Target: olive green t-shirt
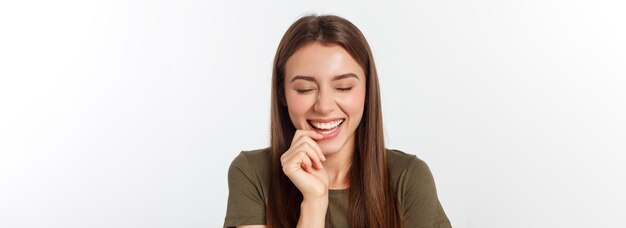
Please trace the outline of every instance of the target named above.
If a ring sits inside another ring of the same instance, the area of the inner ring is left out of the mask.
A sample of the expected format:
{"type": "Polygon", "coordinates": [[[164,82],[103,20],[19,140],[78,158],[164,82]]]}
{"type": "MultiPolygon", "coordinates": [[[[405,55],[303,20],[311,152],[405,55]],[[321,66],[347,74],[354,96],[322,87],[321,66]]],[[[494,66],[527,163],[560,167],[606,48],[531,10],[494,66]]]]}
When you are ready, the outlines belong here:
{"type": "MultiPolygon", "coordinates": [[[[387,149],[388,157],[388,166],[391,179],[397,190],[397,197],[401,203],[400,207],[404,214],[405,227],[410,228],[414,227],[425,228],[437,228],[452,227],[439,201],[437,194],[433,177],[426,163],[415,156],[398,150],[387,149]]],[[[258,225],[265,224],[265,206],[268,198],[269,176],[269,148],[241,152],[231,163],[228,174],[229,193],[226,217],[225,218],[224,227],[234,227],[240,225],[258,225]]],[[[348,189],[336,190],[330,189],[329,196],[328,216],[325,227],[341,228],[349,226],[347,221],[348,189]]]]}

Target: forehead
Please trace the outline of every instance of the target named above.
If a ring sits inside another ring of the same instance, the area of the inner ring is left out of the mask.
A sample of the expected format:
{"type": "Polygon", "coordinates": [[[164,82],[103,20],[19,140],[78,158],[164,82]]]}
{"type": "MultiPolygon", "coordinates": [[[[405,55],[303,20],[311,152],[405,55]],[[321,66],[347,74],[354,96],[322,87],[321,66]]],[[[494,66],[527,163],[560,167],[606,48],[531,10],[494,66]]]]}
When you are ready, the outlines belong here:
{"type": "Polygon", "coordinates": [[[285,67],[285,72],[286,82],[297,75],[306,75],[314,77],[319,80],[332,79],[333,76],[349,73],[354,73],[360,78],[364,78],[364,71],[357,61],[342,47],[336,44],[326,45],[317,42],[306,45],[295,52],[288,60],[285,67]]]}

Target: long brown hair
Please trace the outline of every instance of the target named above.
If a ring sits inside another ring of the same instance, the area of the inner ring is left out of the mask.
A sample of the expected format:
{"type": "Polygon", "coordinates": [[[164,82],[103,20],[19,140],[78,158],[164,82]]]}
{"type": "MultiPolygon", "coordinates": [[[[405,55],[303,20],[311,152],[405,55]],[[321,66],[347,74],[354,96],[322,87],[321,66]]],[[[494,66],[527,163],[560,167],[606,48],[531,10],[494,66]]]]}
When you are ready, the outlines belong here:
{"type": "Polygon", "coordinates": [[[352,227],[402,227],[402,218],[399,212],[394,189],[391,185],[387,167],[387,159],[384,144],[380,95],[376,70],[371,50],[365,38],[358,28],[350,22],[340,17],[331,15],[309,15],[299,19],[290,26],[281,40],[275,56],[273,67],[271,101],[270,176],[269,192],[266,212],[267,224],[271,227],[295,227],[299,218],[302,195],[284,173],[279,159],[288,149],[296,129],[290,120],[284,96],[284,75],[286,62],[299,48],[314,42],[339,45],[345,49],[363,68],[366,75],[366,91],[363,117],[355,131],[355,152],[349,173],[348,208],[348,221],[352,227]]]}

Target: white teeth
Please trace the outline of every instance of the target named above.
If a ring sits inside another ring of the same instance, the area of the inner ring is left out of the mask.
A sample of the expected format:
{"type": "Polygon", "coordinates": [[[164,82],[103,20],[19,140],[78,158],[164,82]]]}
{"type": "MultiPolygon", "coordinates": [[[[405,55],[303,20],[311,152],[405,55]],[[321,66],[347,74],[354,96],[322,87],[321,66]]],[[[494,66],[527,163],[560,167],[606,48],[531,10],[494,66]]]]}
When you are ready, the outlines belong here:
{"type": "Polygon", "coordinates": [[[342,120],[339,120],[327,123],[315,123],[317,122],[310,121],[311,124],[317,128],[320,129],[326,130],[335,128],[341,124],[344,120],[345,119],[340,119],[342,120]]]}

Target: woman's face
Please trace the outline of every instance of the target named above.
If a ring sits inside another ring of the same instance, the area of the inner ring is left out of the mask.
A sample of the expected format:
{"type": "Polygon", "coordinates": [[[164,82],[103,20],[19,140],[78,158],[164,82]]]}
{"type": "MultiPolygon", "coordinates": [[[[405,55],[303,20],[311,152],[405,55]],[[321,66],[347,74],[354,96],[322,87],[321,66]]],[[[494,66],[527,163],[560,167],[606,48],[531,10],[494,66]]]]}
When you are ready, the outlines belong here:
{"type": "Polygon", "coordinates": [[[354,148],[354,133],[361,120],[364,109],[364,105],[366,85],[366,80],[363,68],[354,60],[348,52],[338,45],[325,45],[318,43],[313,43],[305,46],[294,53],[288,60],[285,67],[285,96],[290,118],[296,129],[314,130],[324,135],[323,139],[317,141],[324,154],[334,154],[346,146],[350,149],[354,148]]]}

